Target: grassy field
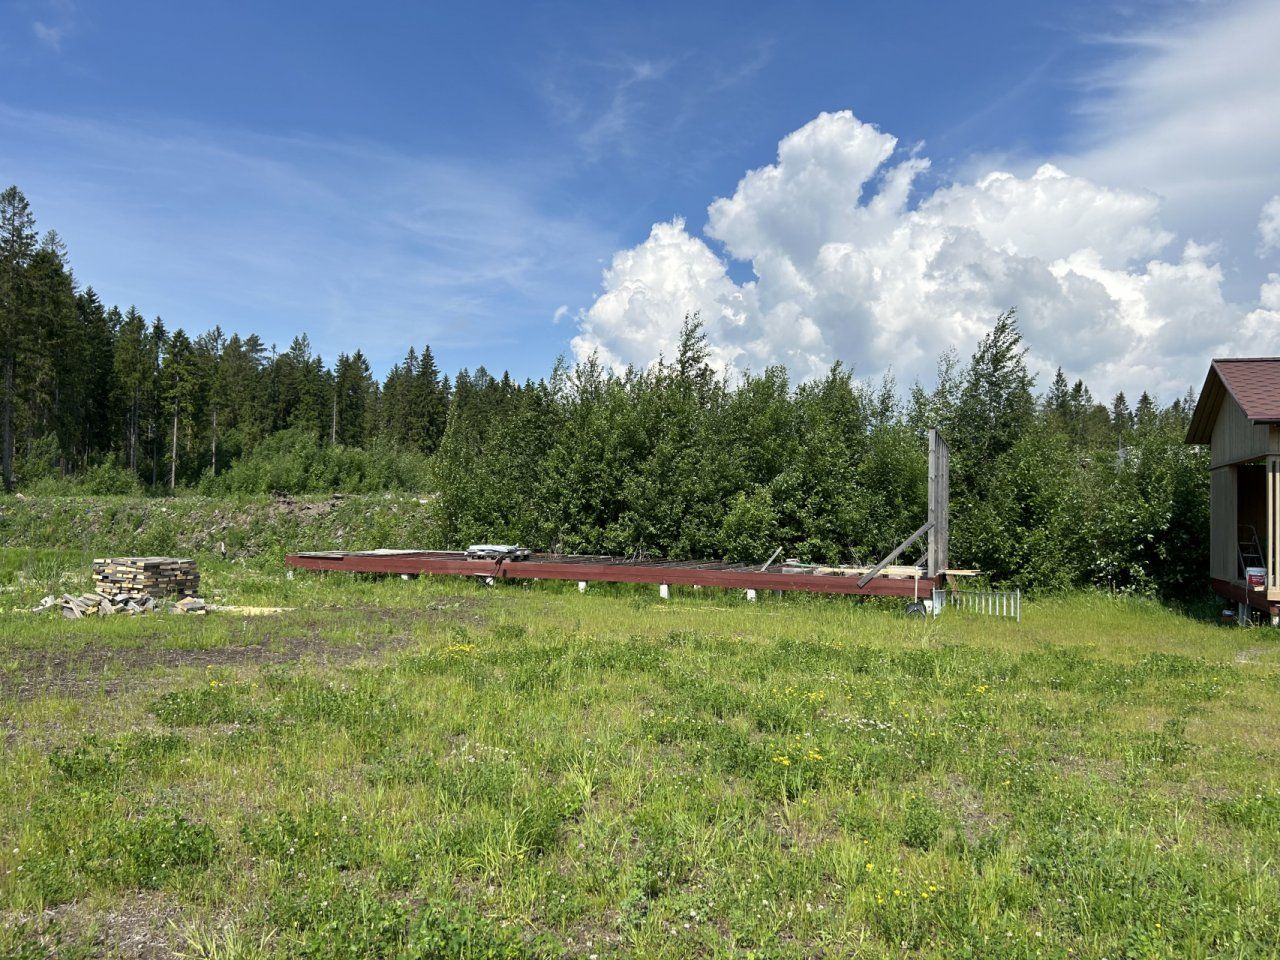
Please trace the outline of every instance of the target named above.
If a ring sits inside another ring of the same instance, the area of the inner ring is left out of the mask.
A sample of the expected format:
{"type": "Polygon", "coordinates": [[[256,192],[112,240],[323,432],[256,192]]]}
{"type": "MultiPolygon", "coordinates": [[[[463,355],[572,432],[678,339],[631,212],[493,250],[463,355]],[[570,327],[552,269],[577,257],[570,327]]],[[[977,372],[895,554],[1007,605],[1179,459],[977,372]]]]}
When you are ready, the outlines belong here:
{"type": "Polygon", "coordinates": [[[1231,630],[1188,619],[1150,603],[1087,595],[1028,604],[1023,625],[953,614],[932,622],[905,620],[899,607],[820,599],[766,597],[755,605],[716,591],[680,591],[666,604],[652,590],[502,585],[489,591],[465,582],[305,576],[287,582],[276,563],[201,561],[209,599],[295,608],[274,616],[161,617],[75,622],[18,612],[45,593],[88,586],[81,551],[0,550],[0,956],[285,957],[892,957],[1081,958],[1275,957],[1280,950],[1280,648],[1271,629],[1231,630]]]}

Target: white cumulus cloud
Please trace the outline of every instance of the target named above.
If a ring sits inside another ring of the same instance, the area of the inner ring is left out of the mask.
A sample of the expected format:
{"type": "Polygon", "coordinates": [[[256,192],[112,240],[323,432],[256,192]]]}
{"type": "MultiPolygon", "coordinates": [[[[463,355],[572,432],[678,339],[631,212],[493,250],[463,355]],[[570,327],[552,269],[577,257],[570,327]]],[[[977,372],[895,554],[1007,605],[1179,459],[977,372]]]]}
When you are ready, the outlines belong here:
{"type": "Polygon", "coordinates": [[[1261,251],[1264,255],[1269,252],[1280,250],[1280,195],[1272,197],[1264,206],[1259,221],[1258,228],[1261,239],[1261,251]]]}
{"type": "Polygon", "coordinates": [[[1178,240],[1160,221],[1161,201],[1153,193],[1104,185],[1047,163],[1027,177],[999,170],[916,197],[912,187],[929,160],[899,151],[896,138],[846,112],[824,113],[780,141],[777,162],[745,174],[732,195],[710,203],[705,239],[691,234],[682,219],[656,224],[645,241],[616,254],[604,274],[602,294],[581,316],[573,348],[579,358],[595,352],[612,365],[644,365],[673,350],[685,313],[701,313],[719,367],[737,371],[782,362],[801,378],[815,375],[839,358],[867,377],[892,368],[900,378],[929,380],[937,355],[951,346],[966,354],[1002,309],[1017,306],[1034,368],[1044,375],[1060,365],[1099,391],[1154,389],[1169,399],[1200,379],[1208,356],[1238,352],[1242,329],[1250,329],[1249,352],[1280,351],[1280,323],[1274,274],[1255,304],[1232,303],[1223,294],[1223,271],[1213,246],[1178,240]],[[755,278],[739,284],[731,277],[731,260],[749,264],[755,278]]]}

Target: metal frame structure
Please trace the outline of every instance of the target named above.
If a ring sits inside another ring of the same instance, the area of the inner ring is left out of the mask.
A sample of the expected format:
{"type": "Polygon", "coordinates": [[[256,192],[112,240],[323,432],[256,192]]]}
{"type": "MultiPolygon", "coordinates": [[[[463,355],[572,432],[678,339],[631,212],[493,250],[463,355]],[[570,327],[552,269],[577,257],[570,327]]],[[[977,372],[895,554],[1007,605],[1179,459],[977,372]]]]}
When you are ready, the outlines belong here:
{"type": "Polygon", "coordinates": [[[604,556],[534,554],[523,560],[468,560],[464,551],[372,551],[368,552],[319,552],[291,554],[285,562],[296,569],[381,574],[466,576],[483,579],[546,580],[700,586],[748,590],[801,591],[815,593],[923,598],[931,596],[935,581],[926,577],[899,577],[877,576],[864,585],[858,578],[836,574],[787,571],[785,567],[762,571],[755,565],[667,561],[636,561],[604,556]]]}
{"type": "Polygon", "coordinates": [[[658,584],[666,596],[672,584],[745,590],[751,599],[760,590],[791,591],[844,595],[883,596],[930,600],[943,585],[948,563],[949,519],[949,447],[936,429],[929,430],[928,518],[923,525],[871,569],[853,576],[837,569],[772,566],[781,548],[762,566],[691,561],[630,560],[606,556],[533,554],[521,559],[510,556],[470,559],[465,551],[383,550],[360,552],[318,552],[290,554],[285,561],[292,568],[317,571],[336,571],[377,574],[470,576],[489,582],[499,579],[577,581],[581,590],[589,582],[658,584]],[[902,576],[898,567],[886,575],[886,568],[923,535],[928,534],[926,563],[910,576],[902,576]]]}

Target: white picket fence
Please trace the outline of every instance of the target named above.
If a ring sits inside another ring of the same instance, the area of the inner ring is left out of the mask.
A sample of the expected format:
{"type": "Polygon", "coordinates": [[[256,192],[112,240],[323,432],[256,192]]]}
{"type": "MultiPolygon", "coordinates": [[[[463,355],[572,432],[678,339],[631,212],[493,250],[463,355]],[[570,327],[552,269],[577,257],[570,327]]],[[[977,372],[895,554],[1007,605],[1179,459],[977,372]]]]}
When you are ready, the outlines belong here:
{"type": "Polygon", "coordinates": [[[935,616],[944,607],[990,616],[1008,618],[1020,623],[1021,619],[1021,589],[1009,591],[987,590],[960,590],[950,589],[935,591],[934,606],[935,616]]]}

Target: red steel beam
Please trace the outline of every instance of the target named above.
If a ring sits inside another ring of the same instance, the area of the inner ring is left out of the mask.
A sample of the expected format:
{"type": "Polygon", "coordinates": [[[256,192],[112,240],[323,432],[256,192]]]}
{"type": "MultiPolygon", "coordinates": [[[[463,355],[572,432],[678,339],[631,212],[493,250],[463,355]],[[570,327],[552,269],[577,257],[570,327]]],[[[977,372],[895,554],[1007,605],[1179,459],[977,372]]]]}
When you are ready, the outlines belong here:
{"type": "Polygon", "coordinates": [[[857,578],[844,576],[660,566],[637,563],[578,562],[535,559],[522,561],[469,560],[460,554],[450,555],[434,551],[410,554],[364,555],[357,554],[289,555],[285,560],[289,566],[306,570],[393,574],[414,574],[575,581],[693,585],[734,589],[776,590],[847,595],[870,595],[904,597],[929,597],[935,582],[930,578],[910,579],[878,577],[860,587],[857,578]]]}

